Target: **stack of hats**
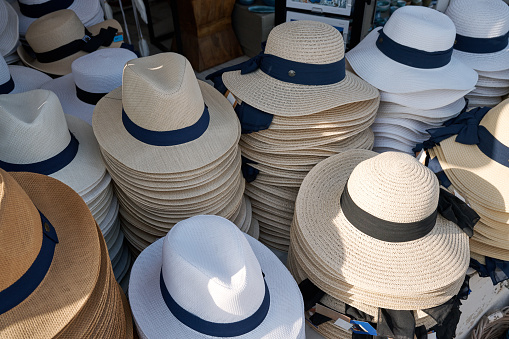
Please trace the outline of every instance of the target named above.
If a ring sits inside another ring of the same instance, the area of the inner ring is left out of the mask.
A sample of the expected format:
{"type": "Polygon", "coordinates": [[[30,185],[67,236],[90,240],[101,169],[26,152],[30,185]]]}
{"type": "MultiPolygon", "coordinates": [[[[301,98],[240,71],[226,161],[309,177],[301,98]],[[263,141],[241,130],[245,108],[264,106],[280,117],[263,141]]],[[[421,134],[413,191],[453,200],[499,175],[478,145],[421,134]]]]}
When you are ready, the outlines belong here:
{"type": "Polygon", "coordinates": [[[295,199],[302,180],[313,166],[327,157],[348,149],[372,149],[373,135],[369,127],[373,122],[379,103],[379,91],[345,69],[344,52],[344,42],[338,30],[327,24],[311,21],[295,21],[279,25],[270,32],[264,53],[236,67],[237,71],[226,71],[219,79],[215,78],[216,84],[222,81],[235,100],[235,109],[241,121],[243,132],[240,143],[244,162],[244,171],[247,175],[246,193],[251,199],[254,217],[260,222],[260,239],[264,244],[283,251],[288,251],[291,221],[293,217],[295,199]]]}
{"type": "MultiPolygon", "coordinates": [[[[311,284],[300,284],[303,295],[313,294],[312,288],[322,291],[322,304],[343,313],[346,308],[354,307],[359,311],[356,316],[364,315],[370,322],[377,323],[377,335],[413,339],[416,327],[423,326],[429,328],[440,322],[449,312],[438,312],[438,308],[445,303],[444,309],[452,307],[452,299],[459,291],[464,281],[469,262],[469,245],[467,232],[471,234],[473,228],[462,229],[441,215],[443,193],[433,172],[421,164],[412,156],[398,152],[377,153],[365,150],[350,150],[324,160],[312,169],[303,181],[296,203],[294,223],[292,227],[289,266],[298,282],[308,278],[311,284]],[[390,336],[385,332],[388,328],[393,331],[390,336]]],[[[318,326],[318,330],[328,338],[350,338],[352,334],[336,326],[333,321],[318,326]]]]}
{"type": "Polygon", "coordinates": [[[130,264],[129,252],[124,242],[124,238],[117,215],[119,207],[110,183],[111,179],[107,172],[91,127],[83,121],[73,116],[65,115],[55,94],[46,90],[34,90],[25,93],[4,95],[0,96],[0,168],[10,172],[33,172],[50,176],[65,183],[81,196],[89,208],[105,238],[116,278],[120,281],[125,276],[130,264]]]}
{"type": "Polygon", "coordinates": [[[0,55],[0,94],[13,94],[20,93],[40,88],[44,84],[51,80],[51,77],[37,70],[22,66],[14,65],[8,65],[3,57],[0,55]]]}
{"type": "Polygon", "coordinates": [[[381,106],[373,127],[375,135],[374,150],[379,152],[390,151],[399,151],[411,154],[415,145],[429,138],[426,130],[434,127],[457,115],[465,106],[464,96],[473,89],[477,81],[477,75],[475,71],[455,57],[452,48],[457,34],[453,22],[445,15],[429,8],[416,6],[408,6],[399,9],[392,15],[385,26],[374,30],[354,48],[345,55],[349,64],[358,75],[381,91],[381,106]]]}
{"type": "Polygon", "coordinates": [[[508,42],[509,28],[509,7],[503,0],[451,0],[445,14],[449,16],[456,26],[457,35],[454,47],[454,56],[478,72],[479,78],[475,89],[467,95],[470,107],[488,106],[493,107],[502,101],[502,97],[509,94],[509,46],[508,42]]]}
{"type": "MultiPolygon", "coordinates": [[[[123,42],[123,34],[121,26],[117,21],[113,19],[101,22],[92,26],[84,26],[74,11],[67,9],[63,9],[43,16],[33,22],[28,28],[26,34],[26,44],[19,46],[17,51],[24,64],[31,67],[52,75],[65,75],[72,72],[71,63],[78,58],[101,48],[121,47],[123,42]]],[[[77,1],[80,2],[97,2],[93,1],[77,1]]]]}
{"type": "Polygon", "coordinates": [[[6,59],[11,63],[17,60],[16,49],[18,47],[19,39],[19,31],[18,16],[15,11],[9,3],[4,0],[0,0],[0,55],[6,59]]]}
{"type": "Polygon", "coordinates": [[[229,221],[218,216],[200,215],[181,221],[173,227],[167,235],[144,250],[134,263],[129,289],[129,299],[140,338],[208,338],[227,337],[232,338],[305,339],[304,312],[302,296],[296,283],[286,268],[269,249],[253,238],[241,232],[229,221]]]}
{"type": "Polygon", "coordinates": [[[108,93],[122,85],[122,79],[123,69],[126,63],[131,60],[138,57],[135,53],[123,48],[110,48],[99,50],[79,58],[71,63],[72,73],[53,80],[45,84],[41,88],[53,91],[59,99],[65,113],[75,116],[85,121],[91,125],[93,111],[98,101],[108,93]]]}
{"type": "Polygon", "coordinates": [[[134,253],[138,253],[159,238],[165,235],[171,227],[181,220],[197,214],[216,214],[237,222],[240,229],[249,230],[251,221],[244,193],[244,180],[241,173],[241,160],[238,142],[240,135],[240,125],[229,102],[209,85],[197,80],[188,59],[176,53],[162,53],[149,57],[135,59],[126,64],[123,72],[122,87],[114,90],[100,100],[96,105],[93,116],[93,128],[109,171],[114,181],[120,204],[120,217],[124,231],[134,253]]]}
{"type": "Polygon", "coordinates": [[[0,169],[0,218],[2,225],[0,232],[2,247],[0,254],[0,265],[2,272],[0,279],[0,338],[133,338],[133,327],[129,304],[114,278],[104,240],[90,212],[79,196],[65,184],[47,176],[31,173],[7,173],[0,169]]]}
{"type": "Polygon", "coordinates": [[[12,4],[19,17],[19,33],[23,38],[27,33],[30,25],[39,18],[47,14],[64,9],[68,9],[75,12],[83,24],[87,27],[92,26],[104,21],[104,14],[99,0],[18,0],[12,4]]]}

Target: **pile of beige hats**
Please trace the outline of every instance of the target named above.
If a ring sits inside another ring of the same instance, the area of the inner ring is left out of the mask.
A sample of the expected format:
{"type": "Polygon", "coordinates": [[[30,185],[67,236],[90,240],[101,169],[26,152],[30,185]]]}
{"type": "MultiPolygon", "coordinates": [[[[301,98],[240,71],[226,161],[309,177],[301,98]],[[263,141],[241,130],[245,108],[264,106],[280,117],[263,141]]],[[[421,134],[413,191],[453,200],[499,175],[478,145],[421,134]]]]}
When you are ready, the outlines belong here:
{"type": "Polygon", "coordinates": [[[173,53],[163,53],[149,57],[134,59],[125,65],[121,87],[109,93],[98,102],[93,113],[93,129],[109,172],[113,178],[120,204],[120,216],[123,229],[133,251],[137,254],[160,237],[164,236],[172,226],[181,220],[197,214],[215,214],[234,221],[242,230],[254,232],[249,203],[243,194],[245,183],[241,173],[241,158],[238,143],[240,136],[240,125],[229,102],[211,86],[197,80],[190,64],[183,56],[173,53]]]}

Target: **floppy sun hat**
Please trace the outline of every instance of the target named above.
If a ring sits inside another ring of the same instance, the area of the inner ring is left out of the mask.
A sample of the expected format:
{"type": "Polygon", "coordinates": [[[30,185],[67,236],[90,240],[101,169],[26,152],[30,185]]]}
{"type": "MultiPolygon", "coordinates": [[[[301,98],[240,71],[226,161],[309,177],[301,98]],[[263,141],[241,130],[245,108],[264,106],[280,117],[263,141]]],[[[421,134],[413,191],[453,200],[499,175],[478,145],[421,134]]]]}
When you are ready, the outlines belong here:
{"type": "Polygon", "coordinates": [[[392,93],[410,93],[429,90],[452,90],[459,91],[472,89],[477,81],[477,73],[452,55],[456,32],[453,22],[445,15],[435,10],[420,6],[406,6],[393,13],[383,28],[378,28],[373,31],[354,48],[346,54],[347,60],[356,73],[362,78],[380,90],[392,93]]]}
{"type": "Polygon", "coordinates": [[[163,238],[146,248],[137,259],[132,269],[129,287],[129,298],[138,330],[141,338],[216,338],[220,337],[249,338],[279,338],[283,339],[305,338],[304,323],[304,308],[301,294],[295,281],[279,259],[266,247],[248,235],[244,234],[231,222],[221,217],[200,215],[181,221],[163,238]]]}
{"type": "Polygon", "coordinates": [[[18,53],[22,61],[28,66],[53,75],[64,75],[72,72],[71,64],[76,59],[100,48],[111,47],[121,47],[123,40],[122,26],[115,20],[111,19],[86,28],[73,10],[63,9],[43,16],[32,23],[28,29],[26,35],[27,46],[22,45],[18,47],[18,53]]]}
{"type": "Polygon", "coordinates": [[[18,17],[11,5],[4,0],[0,0],[0,55],[3,56],[10,54],[17,44],[19,39],[19,32],[18,17]]]}
{"type": "Polygon", "coordinates": [[[51,80],[51,77],[39,71],[27,67],[14,65],[8,65],[3,57],[0,55],[0,94],[10,94],[20,93],[32,90],[37,89],[42,85],[51,80]]]}

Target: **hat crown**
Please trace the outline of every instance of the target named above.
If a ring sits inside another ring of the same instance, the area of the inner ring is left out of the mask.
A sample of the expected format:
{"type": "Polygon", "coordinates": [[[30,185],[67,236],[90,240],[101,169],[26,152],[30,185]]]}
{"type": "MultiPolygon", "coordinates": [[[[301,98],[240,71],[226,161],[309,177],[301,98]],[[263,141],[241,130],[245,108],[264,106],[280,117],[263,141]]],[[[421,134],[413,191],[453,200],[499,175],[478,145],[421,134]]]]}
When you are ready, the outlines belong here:
{"type": "Polygon", "coordinates": [[[438,11],[429,8],[418,6],[405,6],[394,12],[382,30],[389,38],[402,45],[416,49],[429,52],[445,51],[451,48],[454,44],[456,32],[454,25],[450,18],[438,11]]]}
{"type": "Polygon", "coordinates": [[[395,152],[386,152],[362,162],[355,167],[348,181],[348,191],[352,199],[358,207],[372,215],[383,220],[400,223],[408,223],[420,221],[431,215],[437,209],[439,194],[439,185],[438,180],[432,171],[420,163],[413,157],[407,154],[395,152]]]}
{"type": "Polygon", "coordinates": [[[42,241],[42,227],[40,215],[28,196],[13,178],[6,172],[0,169],[0,241],[2,245],[0,249],[0,269],[2,273],[0,276],[0,291],[2,291],[18,280],[28,269],[32,264],[37,256],[41,247],[42,241]]]}
{"type": "Polygon", "coordinates": [[[490,110],[483,118],[480,123],[480,125],[484,126],[497,140],[509,148],[509,136],[507,132],[507,128],[509,125],[509,99],[507,99],[502,102],[490,110]]]}
{"type": "Polygon", "coordinates": [[[457,33],[468,37],[481,38],[491,38],[501,36],[505,34],[509,31],[509,7],[503,0],[452,0],[449,5],[445,13],[455,24],[457,33]]]}
{"type": "Polygon", "coordinates": [[[233,223],[221,217],[209,215],[205,216],[197,216],[181,221],[174,226],[164,240],[162,272],[168,290],[172,297],[182,308],[207,321],[219,323],[228,323],[240,321],[252,315],[261,305],[265,295],[265,286],[261,269],[256,257],[244,235],[233,223]]]}
{"type": "Polygon", "coordinates": [[[5,83],[10,80],[11,76],[10,71],[6,62],[3,56],[0,55],[0,85],[5,83]]]}
{"type": "Polygon", "coordinates": [[[64,9],[44,15],[33,22],[28,28],[25,37],[30,46],[36,53],[40,53],[50,51],[78,39],[83,39],[85,35],[85,28],[79,18],[74,11],[68,9],[64,9]]]}
{"type": "Polygon", "coordinates": [[[7,18],[8,18],[8,12],[7,6],[11,6],[4,0],[0,0],[0,36],[3,31],[4,31],[6,27],[8,22],[7,18]]]}
{"type": "Polygon", "coordinates": [[[289,60],[297,62],[313,64],[327,64],[339,61],[344,58],[344,42],[341,34],[337,29],[330,25],[320,22],[314,21],[300,20],[281,24],[273,28],[269,34],[265,50],[265,54],[271,54],[289,60]]]}
{"type": "Polygon", "coordinates": [[[122,84],[122,103],[127,116],[137,125],[146,129],[156,131],[172,131],[190,126],[197,122],[204,112],[204,102],[199,85],[191,65],[184,56],[174,53],[161,53],[152,56],[135,59],[127,63],[124,69],[122,84]]]}
{"type": "Polygon", "coordinates": [[[46,90],[35,90],[17,94],[8,94],[0,96],[0,160],[16,164],[29,164],[46,160],[56,155],[68,146],[70,139],[70,135],[64,113],[57,97],[53,92],[46,90]]]}
{"type": "Polygon", "coordinates": [[[93,93],[107,93],[122,85],[122,76],[124,67],[127,62],[133,59],[137,58],[136,54],[126,49],[120,48],[110,48],[106,49],[101,49],[76,59],[71,65],[73,78],[76,86],[85,91],[93,93]]]}

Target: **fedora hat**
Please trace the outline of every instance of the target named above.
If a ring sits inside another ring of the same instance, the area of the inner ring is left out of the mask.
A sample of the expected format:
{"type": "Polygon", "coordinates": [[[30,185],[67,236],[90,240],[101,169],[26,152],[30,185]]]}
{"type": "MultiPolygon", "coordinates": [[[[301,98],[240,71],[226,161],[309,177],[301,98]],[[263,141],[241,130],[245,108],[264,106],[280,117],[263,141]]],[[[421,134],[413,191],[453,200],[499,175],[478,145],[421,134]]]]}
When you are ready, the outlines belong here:
{"type": "Polygon", "coordinates": [[[251,237],[242,233],[233,223],[221,217],[200,215],[179,222],[167,235],[144,250],[137,259],[132,269],[129,287],[129,299],[138,330],[141,338],[214,338],[223,336],[249,338],[305,338],[304,313],[302,297],[297,285],[286,268],[270,250],[251,237]]]}
{"type": "Polygon", "coordinates": [[[96,104],[103,96],[122,85],[122,77],[123,69],[126,63],[131,60],[137,58],[136,54],[126,49],[120,48],[109,48],[99,50],[76,59],[71,65],[72,73],[66,75],[48,82],[41,88],[53,91],[59,99],[65,113],[78,117],[92,125],[92,115],[96,104]]]}
{"type": "Polygon", "coordinates": [[[123,34],[121,26],[116,20],[111,19],[86,28],[73,10],[63,9],[43,16],[32,23],[28,29],[25,37],[27,45],[18,46],[18,53],[23,63],[28,66],[53,75],[64,75],[72,72],[71,65],[74,60],[100,48],[113,47],[121,47],[123,40],[123,34]]]}
{"type": "MultiPolygon", "coordinates": [[[[477,80],[477,75],[475,71],[454,57],[452,50],[456,33],[453,22],[445,15],[435,10],[420,6],[406,6],[395,11],[383,28],[376,28],[354,48],[345,55],[349,63],[359,76],[380,90],[392,93],[411,93],[432,90],[453,90],[459,92],[473,89],[477,80]]],[[[459,99],[459,95],[446,104],[459,99]]]]}
{"type": "Polygon", "coordinates": [[[27,67],[14,65],[7,65],[4,58],[0,55],[0,94],[10,94],[20,93],[40,88],[42,85],[51,80],[51,77],[39,71],[27,67]]]}
{"type": "Polygon", "coordinates": [[[509,47],[508,43],[509,29],[509,9],[507,4],[501,0],[452,0],[444,13],[449,16],[456,26],[456,38],[453,55],[470,67],[476,70],[485,71],[500,71],[509,69],[509,47]]]}
{"type": "Polygon", "coordinates": [[[30,25],[39,18],[45,15],[59,10],[66,9],[74,11],[85,26],[92,26],[104,20],[104,13],[99,1],[81,0],[20,0],[12,2],[12,4],[19,17],[19,28],[21,37],[25,35],[30,25]],[[100,21],[97,20],[99,16],[100,21]]]}
{"type": "Polygon", "coordinates": [[[312,114],[346,104],[374,99],[378,96],[377,91],[364,81],[345,69],[344,50],[344,41],[339,31],[330,25],[319,22],[302,20],[284,23],[275,27],[269,34],[264,52],[250,61],[241,71],[235,71],[224,73],[222,79],[226,87],[243,102],[267,113],[283,116],[298,116],[312,114]]]}
{"type": "Polygon", "coordinates": [[[0,56],[6,56],[11,53],[16,46],[18,42],[19,38],[19,32],[18,17],[16,13],[10,4],[4,0],[0,0],[0,56]]]}

